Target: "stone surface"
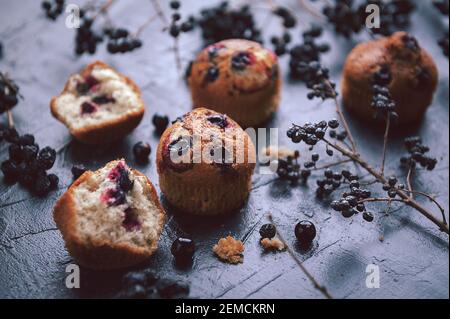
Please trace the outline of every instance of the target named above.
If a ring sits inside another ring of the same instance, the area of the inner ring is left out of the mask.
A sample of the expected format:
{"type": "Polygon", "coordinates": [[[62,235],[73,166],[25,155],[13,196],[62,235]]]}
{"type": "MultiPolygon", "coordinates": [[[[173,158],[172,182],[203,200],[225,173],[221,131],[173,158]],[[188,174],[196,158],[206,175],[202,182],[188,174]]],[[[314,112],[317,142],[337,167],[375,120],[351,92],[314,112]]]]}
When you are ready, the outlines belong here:
{"type": "MultiPolygon", "coordinates": [[[[84,298],[113,296],[120,287],[122,272],[100,273],[82,269],[81,290],[70,290],[65,287],[65,266],[73,262],[52,219],[52,205],[71,182],[70,169],[75,162],[96,170],[108,161],[122,157],[142,171],[158,186],[153,152],[151,164],[143,166],[134,163],[131,147],[139,140],[149,141],[155,150],[159,139],[153,133],[151,119],[154,113],[167,114],[172,120],[191,109],[189,91],[175,65],[171,39],[162,32],[162,24],[157,20],[143,33],[144,47],[132,54],[111,56],[102,49],[94,56],[75,57],[73,53],[74,30],[65,29],[63,17],[54,23],[45,19],[39,1],[27,0],[19,1],[5,0],[0,3],[0,38],[4,45],[5,57],[0,62],[0,70],[9,72],[19,84],[25,99],[13,112],[19,132],[35,134],[40,146],[49,145],[59,150],[54,172],[61,178],[61,189],[44,199],[35,198],[18,186],[8,187],[0,180],[0,298],[84,298]],[[147,108],[145,119],[138,129],[124,141],[110,147],[87,147],[72,141],[65,127],[51,117],[48,106],[50,98],[60,92],[67,77],[94,59],[103,60],[135,80],[142,89],[147,108]]],[[[266,214],[270,211],[289,244],[295,247],[294,226],[299,220],[308,219],[315,223],[319,232],[313,249],[306,253],[296,250],[297,256],[335,298],[449,298],[449,269],[448,236],[438,231],[434,225],[409,208],[395,208],[390,215],[376,214],[376,221],[370,224],[363,221],[361,216],[348,220],[333,212],[314,196],[314,179],[309,186],[290,187],[271,176],[255,175],[252,196],[241,212],[226,219],[216,220],[199,220],[170,214],[162,236],[159,249],[145,267],[153,269],[163,276],[179,278],[191,283],[191,296],[203,298],[322,298],[321,294],[314,288],[287,253],[264,254],[259,245],[258,228],[267,221],[266,214]],[[212,254],[212,245],[229,233],[246,243],[245,259],[242,265],[232,266],[219,262],[212,254]],[[180,235],[192,237],[198,246],[193,269],[183,270],[175,268],[170,251],[171,242],[180,235]],[[366,270],[369,263],[379,265],[381,273],[381,289],[366,289],[366,270]]],[[[414,16],[412,31],[437,61],[440,71],[440,83],[435,101],[422,124],[395,135],[389,145],[388,172],[404,177],[397,160],[403,152],[402,138],[410,134],[420,134],[440,161],[435,172],[420,171],[415,177],[414,187],[435,194],[444,207],[449,208],[449,168],[448,61],[442,54],[435,40],[440,37],[444,26],[438,13],[423,1],[419,1],[421,8],[414,16]]],[[[333,104],[307,100],[305,85],[289,81],[286,73],[288,61],[286,57],[281,60],[285,81],[281,110],[269,125],[284,131],[293,123],[335,118],[333,104]]],[[[149,1],[118,1],[111,11],[114,23],[136,29],[152,11],[149,1]]],[[[375,166],[380,160],[382,132],[349,118],[362,152],[375,166]]],[[[352,42],[336,36],[329,27],[324,38],[332,43],[332,52],[326,55],[324,64],[330,66],[334,79],[338,81],[345,56],[361,37],[352,42]]],[[[182,37],[180,44],[183,63],[187,63],[201,47],[200,33],[196,32],[182,37]]],[[[277,18],[267,19],[266,11],[259,10],[266,38],[279,32],[277,18]]],[[[185,0],[185,10],[193,13],[209,1],[185,0]]],[[[300,10],[296,0],[280,1],[296,9],[303,22],[307,23],[312,17],[300,10]]],[[[0,147],[0,160],[4,160],[8,153],[3,143],[0,147]]],[[[280,134],[280,143],[290,145],[284,133],[280,134]]],[[[428,207],[438,213],[430,202],[420,200],[428,207]]],[[[383,211],[383,206],[375,206],[374,211],[383,211]]]]}

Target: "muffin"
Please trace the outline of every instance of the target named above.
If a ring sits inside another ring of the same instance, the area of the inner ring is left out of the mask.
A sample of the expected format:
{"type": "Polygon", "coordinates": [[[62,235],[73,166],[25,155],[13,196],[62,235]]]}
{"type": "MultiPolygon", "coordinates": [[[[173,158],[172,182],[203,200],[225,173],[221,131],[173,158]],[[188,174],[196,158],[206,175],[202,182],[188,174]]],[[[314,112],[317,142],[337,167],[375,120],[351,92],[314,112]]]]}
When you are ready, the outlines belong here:
{"type": "Polygon", "coordinates": [[[140,123],[144,115],[145,110],[139,87],[132,80],[120,74],[105,63],[97,61],[88,65],[81,73],[70,77],[60,95],[53,98],[50,104],[53,116],[67,126],[72,135],[81,142],[87,144],[94,144],[111,143],[122,138],[132,132],[140,123]]]}
{"type": "Polygon", "coordinates": [[[158,241],[165,221],[165,213],[160,203],[155,189],[146,176],[139,172],[129,168],[123,160],[117,160],[110,163],[96,172],[88,171],[78,178],[63,196],[59,199],[54,208],[54,219],[65,241],[68,251],[78,264],[88,268],[102,270],[117,269],[132,266],[145,261],[152,255],[157,248],[158,241]]]}
{"type": "Polygon", "coordinates": [[[157,166],[161,190],[170,205],[181,212],[197,215],[221,215],[234,212],[243,206],[249,195],[251,188],[251,178],[255,167],[256,159],[255,147],[248,134],[244,132],[240,126],[228,116],[203,108],[199,108],[189,113],[180,119],[163,133],[157,151],[157,166]]]}
{"type": "Polygon", "coordinates": [[[206,107],[229,116],[244,127],[254,127],[267,121],[277,109],[280,102],[281,78],[277,58],[273,52],[264,48],[258,43],[245,40],[226,40],[210,46],[203,50],[192,64],[188,73],[188,81],[191,91],[194,108],[199,107],[206,107]]]}
{"type": "Polygon", "coordinates": [[[399,124],[405,124],[419,122],[423,117],[427,109],[432,102],[434,93],[437,87],[438,79],[438,72],[435,63],[430,55],[422,48],[414,37],[404,32],[397,32],[391,36],[360,44],[354,48],[347,58],[343,71],[342,90],[343,101],[346,108],[364,120],[373,120],[377,112],[371,106],[373,94],[372,88],[374,76],[381,68],[388,68],[392,76],[392,80],[389,86],[392,97],[396,104],[396,111],[399,116],[399,124]]]}

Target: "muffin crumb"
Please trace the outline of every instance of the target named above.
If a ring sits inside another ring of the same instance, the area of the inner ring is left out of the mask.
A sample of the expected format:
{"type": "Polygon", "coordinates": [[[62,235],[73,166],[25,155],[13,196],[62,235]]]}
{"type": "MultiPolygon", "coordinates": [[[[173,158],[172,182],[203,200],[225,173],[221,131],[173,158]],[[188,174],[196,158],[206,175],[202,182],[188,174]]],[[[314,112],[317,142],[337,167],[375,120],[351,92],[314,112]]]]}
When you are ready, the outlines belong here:
{"type": "Polygon", "coordinates": [[[263,246],[265,250],[276,251],[283,251],[287,248],[286,247],[282,241],[280,239],[276,238],[271,239],[267,238],[263,238],[260,242],[262,246],[263,246]]]}
{"type": "Polygon", "coordinates": [[[236,264],[243,263],[243,253],[245,249],[244,244],[240,241],[235,239],[231,236],[226,237],[228,238],[223,238],[219,240],[218,244],[213,247],[213,252],[217,255],[219,259],[225,262],[232,264],[236,264]]]}

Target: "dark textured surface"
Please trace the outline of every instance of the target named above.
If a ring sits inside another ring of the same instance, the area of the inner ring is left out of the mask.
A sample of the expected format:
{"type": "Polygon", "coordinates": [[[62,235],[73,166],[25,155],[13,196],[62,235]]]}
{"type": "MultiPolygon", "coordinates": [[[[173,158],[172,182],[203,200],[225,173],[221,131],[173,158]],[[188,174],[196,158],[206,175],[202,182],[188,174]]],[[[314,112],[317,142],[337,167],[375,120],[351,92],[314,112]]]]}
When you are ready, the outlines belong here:
{"type": "MultiPolygon", "coordinates": [[[[71,181],[70,169],[73,163],[82,163],[94,170],[117,157],[125,157],[129,163],[146,173],[157,186],[157,178],[153,152],[151,165],[141,166],[134,163],[130,148],[139,140],[148,140],[156,148],[159,139],[153,134],[151,119],[155,112],[167,114],[173,119],[190,110],[189,92],[175,66],[170,37],[160,31],[162,26],[158,20],[144,32],[145,47],[129,55],[111,56],[102,51],[95,56],[75,58],[73,54],[73,31],[65,28],[63,17],[54,24],[44,19],[38,0],[0,0],[0,39],[5,45],[5,58],[0,61],[0,70],[9,72],[18,81],[25,99],[14,111],[18,131],[34,133],[41,146],[49,145],[60,150],[54,170],[61,178],[61,189],[44,199],[34,198],[19,186],[8,187],[0,180],[0,298],[66,298],[109,297],[117,290],[121,273],[96,273],[82,269],[82,290],[69,290],[64,285],[66,265],[72,262],[52,218],[52,206],[71,181]],[[147,108],[145,119],[138,129],[124,141],[111,147],[90,148],[71,141],[65,127],[51,117],[48,105],[50,98],[60,92],[67,77],[94,59],[102,59],[135,80],[142,89],[147,108]]],[[[224,220],[207,221],[170,215],[160,242],[160,248],[147,266],[164,276],[180,278],[190,282],[192,297],[225,298],[321,298],[287,253],[265,254],[260,247],[258,229],[266,220],[266,212],[272,212],[281,232],[294,247],[295,241],[293,229],[296,222],[305,219],[313,220],[319,231],[314,248],[307,253],[295,252],[321,283],[325,284],[333,296],[339,298],[449,298],[449,269],[448,236],[439,232],[434,225],[409,208],[395,209],[391,215],[377,214],[373,224],[363,222],[361,216],[348,220],[333,212],[314,197],[314,180],[307,186],[292,188],[270,176],[255,176],[253,191],[247,206],[238,214],[224,220]],[[221,263],[212,255],[211,248],[218,239],[229,234],[245,240],[246,248],[244,265],[232,266],[221,263]],[[181,234],[192,236],[196,240],[198,248],[193,268],[188,270],[174,268],[170,251],[171,242],[181,234]],[[381,268],[381,289],[365,288],[365,267],[372,262],[381,268]]],[[[448,136],[448,62],[435,42],[444,29],[439,14],[424,1],[420,1],[420,14],[414,14],[412,31],[437,61],[440,71],[440,83],[435,102],[421,125],[393,138],[389,148],[388,172],[403,175],[398,166],[398,158],[403,153],[402,136],[413,133],[421,135],[439,161],[437,169],[432,173],[419,171],[413,184],[416,188],[435,194],[444,207],[449,208],[448,193],[448,136]]],[[[305,87],[298,83],[290,83],[286,76],[281,109],[270,125],[285,131],[293,120],[300,123],[334,117],[332,104],[307,101],[305,87]]],[[[116,23],[134,28],[141,24],[152,11],[149,1],[118,1],[110,13],[116,23]]],[[[350,118],[351,123],[363,154],[375,165],[380,161],[382,133],[350,118]]],[[[323,61],[332,68],[333,77],[337,80],[346,55],[355,43],[335,36],[329,29],[326,35],[333,48],[323,61]]],[[[195,33],[181,38],[181,54],[185,64],[201,46],[199,34],[195,33]]],[[[270,21],[264,28],[266,37],[277,32],[279,23],[276,18],[266,20],[267,13],[259,9],[262,21],[270,21]]],[[[301,11],[295,1],[281,1],[291,5],[303,19],[302,29],[311,17],[301,11]]],[[[193,12],[206,1],[190,0],[184,7],[193,12]]],[[[0,145],[0,161],[7,156],[5,145],[0,145]]],[[[279,135],[282,143],[289,145],[284,133],[279,135]]],[[[287,58],[281,60],[282,70],[286,71],[287,58]]],[[[424,205],[436,211],[431,204],[423,200],[424,205]]]]}

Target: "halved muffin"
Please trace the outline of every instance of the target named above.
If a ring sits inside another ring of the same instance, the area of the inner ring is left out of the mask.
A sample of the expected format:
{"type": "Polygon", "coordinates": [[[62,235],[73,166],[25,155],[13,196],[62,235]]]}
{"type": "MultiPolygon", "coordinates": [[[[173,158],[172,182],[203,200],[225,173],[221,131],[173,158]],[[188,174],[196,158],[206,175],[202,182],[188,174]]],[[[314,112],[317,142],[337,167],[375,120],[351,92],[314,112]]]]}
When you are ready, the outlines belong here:
{"type": "Polygon", "coordinates": [[[141,263],[150,257],[157,248],[157,244],[165,221],[165,214],[152,183],[140,172],[130,169],[122,159],[110,163],[96,172],[89,171],[83,174],[56,203],[54,210],[54,219],[63,236],[68,250],[71,255],[80,265],[93,269],[114,269],[132,266],[141,263]]]}
{"type": "Polygon", "coordinates": [[[71,76],[67,82],[62,93],[52,99],[50,105],[53,116],[66,125],[73,136],[82,143],[91,144],[111,143],[128,135],[139,125],[144,115],[145,109],[140,90],[132,80],[119,73],[105,63],[97,61],[88,65],[81,73],[71,76]]]}

